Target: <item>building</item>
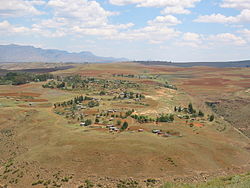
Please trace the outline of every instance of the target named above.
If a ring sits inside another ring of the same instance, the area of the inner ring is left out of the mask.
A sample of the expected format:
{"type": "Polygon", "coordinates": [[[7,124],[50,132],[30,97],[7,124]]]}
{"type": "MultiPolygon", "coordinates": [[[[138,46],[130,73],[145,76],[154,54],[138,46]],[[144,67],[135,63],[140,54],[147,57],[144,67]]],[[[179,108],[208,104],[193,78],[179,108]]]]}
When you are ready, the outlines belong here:
{"type": "Polygon", "coordinates": [[[86,123],[85,122],[81,122],[80,125],[81,126],[86,126],[86,123]]]}

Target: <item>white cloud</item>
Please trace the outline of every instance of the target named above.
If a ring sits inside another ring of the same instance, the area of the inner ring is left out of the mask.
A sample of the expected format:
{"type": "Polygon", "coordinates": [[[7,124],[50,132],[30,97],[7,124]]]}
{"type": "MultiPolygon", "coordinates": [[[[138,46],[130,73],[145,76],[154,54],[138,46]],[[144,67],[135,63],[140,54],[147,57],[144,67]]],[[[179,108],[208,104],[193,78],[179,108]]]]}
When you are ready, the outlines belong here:
{"type": "Polygon", "coordinates": [[[242,34],[243,37],[247,39],[246,40],[250,41],[250,30],[246,29],[244,29],[237,32],[241,34],[242,34]]]}
{"type": "Polygon", "coordinates": [[[86,35],[92,35],[103,36],[107,37],[118,33],[119,30],[127,29],[134,26],[134,23],[118,24],[109,24],[109,17],[118,14],[117,12],[112,12],[108,11],[101,7],[99,3],[95,1],[83,0],[70,0],[72,1],[64,0],[49,0],[47,4],[48,7],[52,8],[52,18],[42,20],[32,26],[32,31],[36,32],[49,37],[60,37],[71,34],[79,36],[86,35]]]}
{"type": "MultiPolygon", "coordinates": [[[[188,46],[196,48],[216,48],[220,46],[222,46],[221,47],[230,45],[237,46],[242,46],[247,44],[247,43],[242,37],[234,35],[235,34],[229,33],[221,33],[213,35],[203,35],[196,33],[187,32],[182,34],[182,38],[179,38],[175,43],[175,45],[180,46],[188,46]]],[[[250,36],[250,31],[246,30],[244,30],[245,34],[250,36]]]]}
{"type": "Polygon", "coordinates": [[[223,33],[215,35],[210,35],[207,40],[208,40],[214,43],[215,44],[222,44],[220,43],[227,44],[242,45],[246,44],[246,41],[242,38],[233,34],[229,33],[223,33]]]}
{"type": "Polygon", "coordinates": [[[230,17],[225,16],[221,14],[213,14],[211,15],[206,15],[200,16],[196,19],[194,20],[195,22],[208,23],[225,23],[234,22],[236,21],[235,17],[230,16],[230,17]]]}
{"type": "Polygon", "coordinates": [[[184,7],[179,7],[177,6],[175,7],[167,7],[163,10],[160,12],[163,14],[189,14],[192,13],[188,10],[183,8],[184,7]]]}
{"type": "Polygon", "coordinates": [[[130,4],[134,4],[138,7],[154,7],[163,8],[165,9],[161,12],[164,14],[187,14],[191,12],[186,8],[191,8],[195,6],[195,3],[202,1],[200,0],[109,0],[110,3],[116,5],[121,6],[130,4]]]}
{"type": "Polygon", "coordinates": [[[228,8],[243,9],[250,9],[250,0],[223,0],[223,1],[220,6],[224,8],[228,8]]]}
{"type": "Polygon", "coordinates": [[[205,15],[199,16],[197,19],[193,20],[197,22],[210,23],[239,23],[250,22],[250,0],[223,0],[221,4],[220,3],[220,7],[225,8],[231,8],[235,9],[240,10],[240,14],[239,14],[235,16],[226,16],[222,14],[217,14],[205,15]]]}
{"type": "Polygon", "coordinates": [[[74,18],[76,21],[80,21],[85,25],[93,26],[98,25],[103,25],[107,23],[107,17],[113,15],[117,13],[107,11],[100,6],[100,4],[95,1],[81,0],[70,0],[72,1],[66,0],[51,0],[48,2],[48,6],[52,7],[54,10],[54,14],[55,16],[61,18],[59,17],[73,21],[74,18]]]}
{"type": "Polygon", "coordinates": [[[189,41],[200,42],[201,38],[202,37],[198,34],[196,33],[192,33],[188,32],[186,33],[184,33],[183,38],[185,41],[189,41]]]}
{"type": "MultiPolygon", "coordinates": [[[[136,1],[132,0],[109,0],[109,1],[111,4],[121,6],[131,4],[135,4],[136,2],[136,1]]],[[[139,2],[137,3],[143,2],[139,0],[137,2],[139,2]]]]}
{"type": "Polygon", "coordinates": [[[29,29],[25,27],[21,27],[15,26],[11,24],[6,20],[2,21],[4,22],[0,22],[0,33],[5,34],[3,35],[8,35],[20,33],[25,33],[29,32],[29,29]]]}
{"type": "Polygon", "coordinates": [[[40,15],[44,13],[40,11],[34,6],[36,5],[40,5],[44,3],[44,1],[36,1],[18,0],[1,0],[0,9],[0,16],[7,17],[16,17],[25,16],[36,15],[40,15]]]}
{"type": "MultiPolygon", "coordinates": [[[[96,36],[100,36],[108,38],[112,38],[112,36],[119,35],[120,31],[126,30],[134,26],[134,23],[118,24],[109,24],[109,17],[118,14],[114,12],[107,11],[101,7],[101,5],[95,1],[81,0],[49,0],[46,6],[52,8],[51,17],[47,19],[38,20],[28,28],[24,27],[16,27],[12,25],[7,21],[2,22],[1,25],[2,31],[8,31],[9,34],[17,33],[17,32],[26,34],[27,32],[32,35],[36,35],[53,38],[56,37],[63,37],[67,35],[78,36],[92,35],[96,36]]],[[[29,1],[30,5],[32,4],[41,5],[45,2],[38,0],[36,1],[29,1]]]]}
{"type": "Polygon", "coordinates": [[[204,42],[201,35],[196,33],[186,32],[188,33],[183,33],[182,38],[180,38],[177,42],[176,40],[175,45],[180,46],[188,46],[196,48],[200,48],[202,43],[203,42],[204,42]]]}
{"type": "Polygon", "coordinates": [[[171,15],[168,15],[164,16],[158,16],[153,20],[148,21],[148,24],[151,25],[167,26],[171,26],[176,25],[181,23],[181,21],[180,21],[175,17],[171,15]]]}
{"type": "Polygon", "coordinates": [[[243,9],[240,14],[236,16],[226,16],[221,14],[217,14],[207,15],[200,16],[196,19],[194,20],[195,22],[210,23],[239,23],[250,22],[250,10],[246,9],[243,9]]]}
{"type": "Polygon", "coordinates": [[[157,24],[151,24],[139,29],[130,30],[122,32],[120,32],[113,36],[111,36],[111,39],[120,40],[138,41],[139,40],[144,41],[148,41],[149,43],[156,44],[162,43],[168,41],[170,41],[176,38],[180,35],[180,32],[172,28],[166,27],[168,26],[164,26],[157,24]]]}

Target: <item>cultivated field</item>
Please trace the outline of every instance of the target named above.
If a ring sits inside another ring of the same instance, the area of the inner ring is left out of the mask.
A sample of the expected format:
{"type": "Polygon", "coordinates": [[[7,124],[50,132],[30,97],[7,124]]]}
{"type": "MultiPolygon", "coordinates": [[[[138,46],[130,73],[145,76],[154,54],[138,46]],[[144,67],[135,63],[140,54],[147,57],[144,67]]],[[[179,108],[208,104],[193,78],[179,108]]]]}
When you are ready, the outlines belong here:
{"type": "MultiPolygon", "coordinates": [[[[249,140],[250,102],[250,68],[215,68],[201,67],[183,68],[160,66],[149,66],[133,63],[112,63],[110,64],[96,64],[76,65],[72,68],[53,72],[54,78],[43,82],[32,82],[20,85],[0,85],[0,184],[11,187],[160,187],[166,182],[175,182],[171,184],[166,184],[165,187],[175,187],[179,183],[192,183],[205,182],[216,177],[250,172],[250,145],[249,140]]],[[[34,64],[25,64],[25,69],[35,69],[34,64]]],[[[245,182],[249,177],[249,173],[241,177],[245,182]]],[[[224,186],[224,182],[219,182],[220,186],[224,186]]]]}

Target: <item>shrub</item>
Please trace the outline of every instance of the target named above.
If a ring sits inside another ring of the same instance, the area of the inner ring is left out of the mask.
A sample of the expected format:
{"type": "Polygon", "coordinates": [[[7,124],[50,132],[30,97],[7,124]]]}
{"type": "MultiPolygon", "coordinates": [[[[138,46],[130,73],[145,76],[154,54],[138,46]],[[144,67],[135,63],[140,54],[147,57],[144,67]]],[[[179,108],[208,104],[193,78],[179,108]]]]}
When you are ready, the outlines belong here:
{"type": "Polygon", "coordinates": [[[92,124],[92,121],[89,119],[88,118],[85,122],[85,126],[88,126],[92,124]]]}
{"type": "Polygon", "coordinates": [[[204,113],[200,110],[199,109],[198,116],[203,117],[204,117],[204,113]]]}
{"type": "Polygon", "coordinates": [[[121,120],[117,120],[117,125],[121,125],[121,120]]]}
{"type": "Polygon", "coordinates": [[[212,115],[209,117],[209,121],[212,122],[214,119],[214,115],[212,115]]]}
{"type": "Polygon", "coordinates": [[[128,123],[125,121],[122,126],[121,130],[126,130],[128,127],[128,123]]]}

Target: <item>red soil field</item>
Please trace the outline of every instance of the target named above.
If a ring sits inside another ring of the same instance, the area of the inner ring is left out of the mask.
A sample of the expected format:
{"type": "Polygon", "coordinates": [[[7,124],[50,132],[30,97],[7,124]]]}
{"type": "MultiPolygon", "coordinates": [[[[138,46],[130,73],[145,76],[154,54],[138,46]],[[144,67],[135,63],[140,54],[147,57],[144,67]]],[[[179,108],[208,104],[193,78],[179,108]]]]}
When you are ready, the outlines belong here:
{"type": "Polygon", "coordinates": [[[35,93],[23,92],[19,93],[0,93],[0,96],[13,96],[28,97],[38,97],[42,94],[35,93]]]}
{"type": "Polygon", "coordinates": [[[22,99],[22,101],[31,102],[47,102],[49,100],[45,99],[22,99]]]}
{"type": "Polygon", "coordinates": [[[230,84],[231,80],[227,79],[217,78],[202,78],[200,79],[194,79],[187,81],[184,82],[183,85],[196,85],[207,86],[211,86],[216,87],[225,86],[225,84],[230,84]]]}
{"type": "Polygon", "coordinates": [[[147,80],[144,80],[140,81],[140,83],[152,85],[159,85],[159,83],[155,81],[147,80]]]}

